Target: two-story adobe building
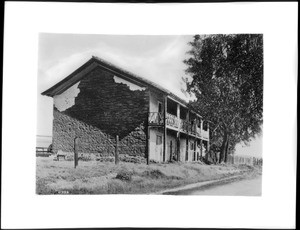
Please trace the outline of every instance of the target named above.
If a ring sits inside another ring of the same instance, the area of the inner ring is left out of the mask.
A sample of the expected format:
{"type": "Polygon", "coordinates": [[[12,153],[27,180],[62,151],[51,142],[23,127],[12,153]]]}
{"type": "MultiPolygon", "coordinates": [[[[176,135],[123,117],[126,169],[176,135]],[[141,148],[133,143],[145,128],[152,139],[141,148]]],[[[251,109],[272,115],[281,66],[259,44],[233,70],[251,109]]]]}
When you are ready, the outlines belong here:
{"type": "Polygon", "coordinates": [[[78,137],[79,142],[78,149],[79,153],[99,155],[114,155],[115,135],[119,136],[121,148],[120,154],[126,154],[143,157],[158,162],[166,162],[171,160],[186,161],[194,161],[199,160],[199,156],[204,156],[206,151],[209,147],[209,123],[203,120],[200,115],[189,109],[186,102],[171,92],[152,82],[109,63],[95,56],[64,79],[41,94],[53,97],[53,148],[55,152],[59,150],[69,153],[73,153],[74,143],[74,138],[78,137]]]}

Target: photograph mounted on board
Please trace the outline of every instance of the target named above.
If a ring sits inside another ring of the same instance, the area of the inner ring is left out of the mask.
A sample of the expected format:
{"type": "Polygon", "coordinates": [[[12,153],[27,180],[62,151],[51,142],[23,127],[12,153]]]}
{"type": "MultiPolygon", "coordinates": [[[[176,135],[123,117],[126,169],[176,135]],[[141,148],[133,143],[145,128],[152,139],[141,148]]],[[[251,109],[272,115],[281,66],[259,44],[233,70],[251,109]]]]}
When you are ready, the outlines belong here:
{"type": "Polygon", "coordinates": [[[36,186],[36,194],[131,194],[249,196],[261,196],[262,181],[263,77],[263,34],[150,35],[103,35],[39,33],[39,42],[37,103],[36,186]]]}

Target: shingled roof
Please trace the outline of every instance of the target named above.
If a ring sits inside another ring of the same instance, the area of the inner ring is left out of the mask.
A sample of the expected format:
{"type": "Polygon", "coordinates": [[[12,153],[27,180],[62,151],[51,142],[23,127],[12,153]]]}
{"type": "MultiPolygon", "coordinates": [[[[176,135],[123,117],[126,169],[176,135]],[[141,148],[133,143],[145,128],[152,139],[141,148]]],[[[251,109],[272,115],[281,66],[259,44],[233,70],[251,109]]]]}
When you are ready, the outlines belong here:
{"type": "Polygon", "coordinates": [[[42,95],[46,95],[52,97],[60,94],[73,85],[82,79],[85,75],[87,73],[93,69],[97,66],[101,67],[109,71],[116,74],[120,77],[124,78],[124,79],[143,87],[148,87],[150,88],[168,95],[185,105],[187,105],[187,102],[181,98],[177,96],[168,90],[162,87],[155,83],[135,74],[116,66],[115,65],[100,58],[92,55],[92,58],[72,73],[68,76],[53,86],[42,93],[42,95]]]}

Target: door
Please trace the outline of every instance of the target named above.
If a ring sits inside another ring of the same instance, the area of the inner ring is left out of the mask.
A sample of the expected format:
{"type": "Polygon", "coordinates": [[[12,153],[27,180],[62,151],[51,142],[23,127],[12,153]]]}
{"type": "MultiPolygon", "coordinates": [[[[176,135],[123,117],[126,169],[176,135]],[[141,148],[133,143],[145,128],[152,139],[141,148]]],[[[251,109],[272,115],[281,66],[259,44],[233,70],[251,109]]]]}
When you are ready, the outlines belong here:
{"type": "Polygon", "coordinates": [[[192,139],[189,144],[190,146],[189,153],[189,157],[192,162],[194,159],[194,143],[192,139]]]}
{"type": "Polygon", "coordinates": [[[156,135],[156,146],[155,151],[156,159],[161,162],[162,160],[163,162],[163,149],[162,140],[162,136],[160,135],[156,135]]]}

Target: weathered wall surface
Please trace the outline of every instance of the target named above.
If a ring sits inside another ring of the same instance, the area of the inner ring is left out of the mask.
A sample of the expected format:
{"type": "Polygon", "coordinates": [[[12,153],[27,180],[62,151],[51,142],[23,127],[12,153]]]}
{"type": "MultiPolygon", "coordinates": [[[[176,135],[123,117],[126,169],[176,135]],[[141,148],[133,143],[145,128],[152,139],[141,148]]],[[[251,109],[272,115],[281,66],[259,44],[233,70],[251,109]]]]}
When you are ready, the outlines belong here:
{"type": "Polygon", "coordinates": [[[157,128],[151,128],[149,132],[150,134],[149,144],[149,148],[150,160],[153,160],[158,162],[162,162],[163,160],[163,131],[161,127],[161,129],[157,128]],[[162,141],[160,145],[157,145],[157,136],[160,136],[162,141]]]}
{"type": "Polygon", "coordinates": [[[99,154],[99,156],[105,155],[109,155],[113,156],[115,148],[115,140],[110,136],[104,133],[99,129],[67,115],[59,111],[54,106],[53,137],[53,147],[54,151],[60,151],[72,153],[74,150],[74,140],[76,136],[79,137],[78,142],[78,149],[79,153],[92,153],[99,154]]]}
{"type": "Polygon", "coordinates": [[[158,112],[158,104],[161,103],[162,107],[162,113],[164,110],[164,98],[163,96],[153,92],[150,92],[150,104],[149,111],[152,112],[158,112]]]}
{"type": "Polygon", "coordinates": [[[201,156],[200,155],[200,145],[199,147],[197,140],[196,142],[196,138],[192,137],[189,137],[188,155],[188,161],[194,161],[194,159],[197,160],[197,155],[201,156]],[[193,150],[195,149],[191,149],[191,146],[192,142],[194,147],[196,144],[196,151],[193,150]],[[194,151],[195,153],[195,159],[194,156],[194,151]]]}
{"type": "Polygon", "coordinates": [[[62,93],[62,94],[54,96],[53,99],[55,108],[62,112],[71,107],[74,105],[75,105],[75,99],[78,95],[80,91],[78,87],[78,85],[81,83],[79,82],[78,82],[62,93]]]}
{"type": "Polygon", "coordinates": [[[183,135],[181,135],[180,140],[180,161],[184,162],[186,158],[186,147],[187,149],[186,142],[186,137],[183,135]]]}
{"type": "Polygon", "coordinates": [[[87,76],[60,95],[56,96],[54,100],[53,142],[55,150],[73,151],[74,139],[75,135],[79,135],[79,152],[92,153],[112,153],[113,149],[109,150],[103,146],[112,146],[116,136],[119,135],[120,143],[120,153],[134,155],[145,156],[146,146],[146,139],[145,128],[147,120],[147,115],[149,107],[149,97],[146,89],[123,81],[114,75],[99,68],[94,69],[87,76]]]}
{"type": "Polygon", "coordinates": [[[176,141],[176,134],[168,132],[167,132],[166,149],[166,157],[167,161],[169,161],[171,156],[171,154],[175,154],[177,150],[176,141]]]}
{"type": "MultiPolygon", "coordinates": [[[[163,160],[163,146],[164,138],[163,129],[161,128],[150,128],[149,148],[150,160],[153,160],[158,162],[162,162],[163,160]],[[161,138],[162,143],[158,146],[157,145],[157,136],[160,136],[161,138]]],[[[162,114],[164,110],[163,97],[163,96],[153,92],[150,92],[149,99],[149,111],[152,112],[158,112],[159,108],[159,102],[161,103],[162,107],[162,114]]]]}

